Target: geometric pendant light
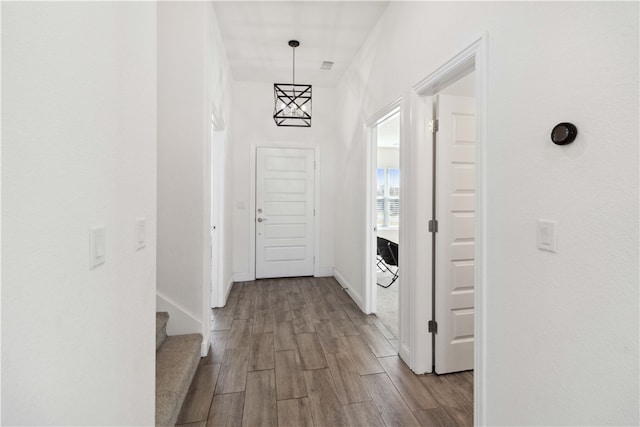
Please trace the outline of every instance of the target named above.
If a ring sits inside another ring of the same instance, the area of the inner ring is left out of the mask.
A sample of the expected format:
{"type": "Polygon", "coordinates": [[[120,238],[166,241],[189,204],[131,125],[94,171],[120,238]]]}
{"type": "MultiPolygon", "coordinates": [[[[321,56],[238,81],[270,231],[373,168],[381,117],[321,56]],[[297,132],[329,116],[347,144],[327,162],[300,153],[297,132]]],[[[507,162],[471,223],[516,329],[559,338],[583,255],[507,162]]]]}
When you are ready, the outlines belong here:
{"type": "Polygon", "coordinates": [[[312,85],[307,85],[295,84],[295,48],[299,46],[298,40],[292,40],[288,42],[289,46],[293,48],[293,79],[291,84],[278,83],[274,84],[274,112],[273,117],[277,126],[292,127],[311,127],[311,99],[312,85]]]}

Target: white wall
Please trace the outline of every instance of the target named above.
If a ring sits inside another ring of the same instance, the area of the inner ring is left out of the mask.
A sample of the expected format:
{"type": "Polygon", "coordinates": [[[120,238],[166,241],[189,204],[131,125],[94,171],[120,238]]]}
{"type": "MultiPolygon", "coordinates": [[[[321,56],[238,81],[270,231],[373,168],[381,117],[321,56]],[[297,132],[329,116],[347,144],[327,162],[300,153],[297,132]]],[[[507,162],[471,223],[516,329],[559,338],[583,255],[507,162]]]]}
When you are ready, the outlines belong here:
{"type": "Polygon", "coordinates": [[[2,425],[152,425],[154,421],[154,313],[156,238],[156,5],[151,3],[48,3],[2,2],[2,151],[3,258],[2,319],[2,425]],[[90,270],[89,266],[89,227],[104,224],[106,232],[106,263],[90,270]],[[134,226],[137,217],[146,217],[146,247],[136,252],[134,226]]]}
{"type": "Polygon", "coordinates": [[[336,119],[335,88],[313,87],[313,105],[312,124],[311,128],[277,127],[273,119],[273,84],[233,82],[233,121],[232,128],[234,199],[233,206],[234,242],[233,263],[236,280],[250,280],[252,267],[250,263],[250,191],[251,187],[250,176],[253,166],[250,161],[252,146],[320,147],[320,207],[315,211],[320,219],[320,274],[331,275],[334,261],[334,199],[333,195],[336,171],[335,167],[336,119]]]}
{"type": "Polygon", "coordinates": [[[364,209],[364,121],[412,87],[483,34],[488,33],[487,254],[485,346],[484,423],[494,425],[638,425],[638,345],[638,3],[440,3],[392,2],[353,66],[339,85],[344,119],[340,127],[342,152],[336,155],[336,204],[341,206],[342,221],[336,223],[335,266],[358,293],[363,291],[362,260],[364,209]],[[559,253],[540,252],[536,247],[536,221],[540,218],[557,219],[559,253]],[[553,125],[566,120],[578,125],[579,137],[571,146],[557,147],[548,138],[553,125]]]}
{"type": "Polygon", "coordinates": [[[218,121],[224,122],[228,68],[224,51],[221,46],[212,4],[199,2],[160,2],[158,6],[158,265],[157,304],[158,310],[168,310],[171,317],[168,326],[168,334],[191,333],[202,333],[206,344],[210,327],[210,285],[211,269],[210,234],[211,190],[211,117],[213,113],[218,121]]]}

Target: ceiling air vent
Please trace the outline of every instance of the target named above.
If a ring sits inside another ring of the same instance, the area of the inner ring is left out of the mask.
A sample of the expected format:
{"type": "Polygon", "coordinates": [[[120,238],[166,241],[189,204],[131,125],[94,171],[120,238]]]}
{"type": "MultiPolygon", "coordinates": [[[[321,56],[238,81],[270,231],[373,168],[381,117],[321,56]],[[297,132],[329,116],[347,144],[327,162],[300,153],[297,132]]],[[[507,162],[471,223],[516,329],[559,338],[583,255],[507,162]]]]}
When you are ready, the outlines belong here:
{"type": "Polygon", "coordinates": [[[329,61],[324,61],[321,66],[320,68],[324,70],[331,70],[332,67],[334,63],[329,61]]]}

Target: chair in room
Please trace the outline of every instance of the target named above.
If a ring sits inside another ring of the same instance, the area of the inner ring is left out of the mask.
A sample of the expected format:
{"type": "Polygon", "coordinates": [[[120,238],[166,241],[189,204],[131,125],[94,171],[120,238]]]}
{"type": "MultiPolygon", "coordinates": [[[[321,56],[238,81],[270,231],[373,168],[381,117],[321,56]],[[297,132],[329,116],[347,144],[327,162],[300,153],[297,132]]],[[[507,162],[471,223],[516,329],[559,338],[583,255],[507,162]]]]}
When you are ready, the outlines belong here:
{"type": "Polygon", "coordinates": [[[380,271],[385,272],[390,272],[392,275],[392,280],[386,285],[377,282],[377,285],[384,288],[388,288],[394,283],[395,283],[399,276],[398,259],[398,244],[387,239],[377,236],[377,266],[380,271]]]}

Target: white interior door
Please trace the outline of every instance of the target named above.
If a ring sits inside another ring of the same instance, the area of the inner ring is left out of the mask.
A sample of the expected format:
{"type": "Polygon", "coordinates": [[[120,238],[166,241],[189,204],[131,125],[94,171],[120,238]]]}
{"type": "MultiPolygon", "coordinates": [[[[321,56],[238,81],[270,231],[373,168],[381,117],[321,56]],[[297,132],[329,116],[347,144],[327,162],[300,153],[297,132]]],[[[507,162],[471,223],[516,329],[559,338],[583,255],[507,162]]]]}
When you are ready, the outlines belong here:
{"type": "Polygon", "coordinates": [[[474,284],[475,224],[475,136],[476,126],[474,98],[438,94],[438,118],[436,174],[436,217],[438,221],[438,230],[436,234],[436,280],[435,317],[438,329],[435,337],[435,369],[438,374],[474,369],[474,284]]]}
{"type": "Polygon", "coordinates": [[[314,271],[314,149],[274,148],[259,148],[256,152],[256,278],[292,277],[313,275],[314,271]]]}

